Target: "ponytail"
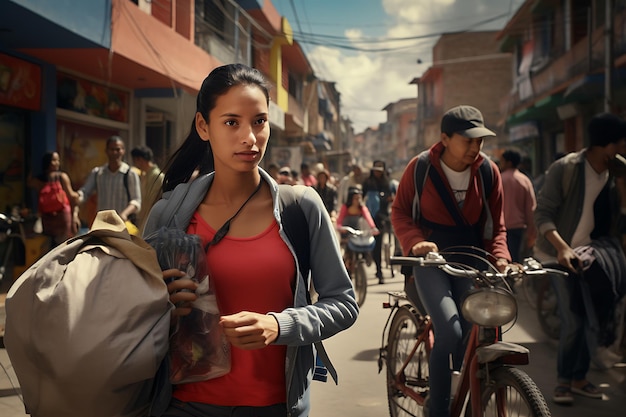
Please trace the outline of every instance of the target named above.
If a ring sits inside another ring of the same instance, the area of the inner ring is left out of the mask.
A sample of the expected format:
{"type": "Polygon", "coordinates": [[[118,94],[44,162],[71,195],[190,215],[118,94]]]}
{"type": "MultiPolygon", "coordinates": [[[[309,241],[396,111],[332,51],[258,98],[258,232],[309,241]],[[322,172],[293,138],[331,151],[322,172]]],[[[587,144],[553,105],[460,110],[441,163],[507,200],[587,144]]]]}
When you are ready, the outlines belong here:
{"type": "Polygon", "coordinates": [[[201,139],[196,129],[194,116],[189,134],[183,143],[168,161],[164,169],[165,173],[162,190],[164,192],[172,190],[179,184],[184,183],[189,181],[196,170],[202,175],[213,171],[214,167],[213,156],[210,143],[201,139]]]}

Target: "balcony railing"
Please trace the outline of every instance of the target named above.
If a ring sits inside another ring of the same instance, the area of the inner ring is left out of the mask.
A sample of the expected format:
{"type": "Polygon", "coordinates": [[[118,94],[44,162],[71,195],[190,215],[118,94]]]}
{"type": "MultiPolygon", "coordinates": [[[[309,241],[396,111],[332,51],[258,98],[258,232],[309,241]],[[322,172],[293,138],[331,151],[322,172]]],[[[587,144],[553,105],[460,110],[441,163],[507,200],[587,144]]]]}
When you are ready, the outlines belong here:
{"type": "MultiPolygon", "coordinates": [[[[501,104],[502,115],[508,115],[526,107],[537,100],[558,92],[564,91],[571,82],[589,73],[601,71],[604,65],[604,27],[599,27],[591,35],[591,48],[588,38],[583,39],[562,55],[554,59],[537,72],[531,74],[532,95],[521,98],[518,89],[514,88],[510,95],[504,98],[501,104]],[[591,49],[591,57],[589,54],[591,49]]],[[[621,12],[614,20],[614,59],[626,53],[626,31],[623,27],[626,23],[626,12],[621,12]]]]}

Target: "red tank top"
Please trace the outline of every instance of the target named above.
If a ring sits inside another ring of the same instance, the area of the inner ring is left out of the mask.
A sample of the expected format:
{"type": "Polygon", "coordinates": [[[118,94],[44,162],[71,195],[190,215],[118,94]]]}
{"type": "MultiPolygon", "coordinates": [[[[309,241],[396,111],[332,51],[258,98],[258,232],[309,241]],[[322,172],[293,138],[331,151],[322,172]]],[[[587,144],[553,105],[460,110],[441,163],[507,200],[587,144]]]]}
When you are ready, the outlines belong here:
{"type": "MultiPolygon", "coordinates": [[[[225,237],[217,245],[210,247],[207,254],[210,276],[213,281],[221,315],[227,315],[246,310],[260,313],[279,312],[293,305],[293,294],[292,289],[295,277],[295,263],[290,251],[279,235],[279,227],[275,221],[266,230],[257,236],[242,238],[225,237]]],[[[231,346],[231,370],[227,375],[206,381],[177,385],[173,395],[181,401],[227,406],[264,406],[286,402],[285,363],[286,345],[273,345],[258,350],[242,350],[231,346]]],[[[213,237],[215,232],[196,211],[186,232],[199,235],[205,246],[213,237]]]]}

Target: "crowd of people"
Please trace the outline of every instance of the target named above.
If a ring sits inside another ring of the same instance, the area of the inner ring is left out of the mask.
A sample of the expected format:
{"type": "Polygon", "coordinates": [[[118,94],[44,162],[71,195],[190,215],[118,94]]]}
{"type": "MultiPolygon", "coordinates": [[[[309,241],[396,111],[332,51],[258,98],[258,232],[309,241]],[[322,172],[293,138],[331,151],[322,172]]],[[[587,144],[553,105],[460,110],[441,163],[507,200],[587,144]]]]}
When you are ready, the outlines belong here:
{"type": "Polygon", "coordinates": [[[72,181],[67,173],[61,169],[61,159],[59,153],[55,151],[46,152],[42,157],[40,174],[28,178],[28,186],[38,191],[38,209],[42,222],[42,233],[50,238],[53,247],[76,235],[82,227],[89,227],[90,218],[80,219],[80,209],[92,195],[96,195],[96,211],[111,209],[116,210],[131,232],[139,236],[150,208],[160,197],[164,174],[154,161],[153,151],[148,146],[140,146],[131,150],[132,166],[124,161],[125,151],[124,139],[114,134],[105,141],[105,152],[107,156],[107,163],[93,168],[84,181],[84,185],[77,190],[72,187],[72,181]],[[60,201],[58,206],[47,202],[49,198],[60,201]]]}
{"type": "MultiPolygon", "coordinates": [[[[440,141],[410,161],[399,181],[391,179],[385,161],[376,160],[367,168],[355,163],[345,177],[336,177],[322,164],[301,163],[299,172],[288,166],[269,165],[265,171],[259,168],[269,136],[268,105],[269,98],[265,81],[258,71],[241,65],[227,65],[212,71],[203,84],[190,134],[163,171],[155,164],[152,151],[144,146],[131,150],[132,166],[124,161],[125,145],[122,138],[114,135],[106,141],[107,164],[93,168],[80,189],[75,191],[56,151],[44,154],[40,173],[29,180],[29,186],[57,194],[60,206],[55,211],[42,212],[43,230],[58,244],[79,232],[79,206],[96,193],[98,210],[113,209],[140,232],[148,233],[171,222],[168,204],[176,204],[185,223],[177,226],[202,237],[225,310],[220,322],[235,350],[232,372],[218,381],[206,381],[176,386],[167,416],[187,416],[189,407],[222,416],[243,405],[262,415],[307,415],[309,405],[307,372],[312,368],[313,344],[352,325],[358,314],[350,281],[341,258],[335,232],[363,218],[377,240],[372,254],[379,283],[384,283],[381,254],[384,231],[394,235],[403,254],[417,256],[459,245],[479,247],[493,255],[493,263],[500,271],[530,255],[571,273],[570,277],[550,277],[558,299],[561,325],[553,400],[559,404],[572,404],[575,394],[600,399],[603,393],[586,377],[594,349],[616,340],[610,329],[615,307],[626,291],[626,263],[621,240],[626,231],[626,161],[619,153],[626,143],[626,121],[605,112],[592,117],[587,127],[588,146],[554,161],[542,177],[540,190],[520,168],[525,155],[511,148],[501,154],[499,165],[482,152],[483,144],[497,135],[487,127],[479,109],[465,104],[450,109],[442,116],[440,141]],[[310,267],[319,302],[311,303],[303,294],[309,289],[299,284],[300,266],[290,249],[294,243],[280,229],[282,219],[276,216],[281,184],[306,185],[300,203],[309,220],[321,225],[311,238],[310,267]],[[285,380],[285,358],[290,367],[298,367],[301,380],[285,380]],[[251,394],[244,404],[234,392],[247,385],[251,394]],[[239,252],[254,255],[254,262],[237,262],[239,252]],[[246,276],[260,276],[260,286],[251,286],[246,276]],[[417,164],[428,164],[423,178],[418,178],[417,164]],[[264,376],[250,380],[256,369],[264,376]]],[[[409,272],[435,328],[435,341],[430,357],[430,416],[448,416],[450,372],[461,368],[464,337],[470,327],[459,312],[460,298],[472,285],[470,281],[451,277],[438,268],[409,272]]],[[[176,316],[188,315],[196,284],[182,278],[168,284],[176,316]]],[[[164,278],[181,278],[181,271],[167,270],[164,278]]]]}

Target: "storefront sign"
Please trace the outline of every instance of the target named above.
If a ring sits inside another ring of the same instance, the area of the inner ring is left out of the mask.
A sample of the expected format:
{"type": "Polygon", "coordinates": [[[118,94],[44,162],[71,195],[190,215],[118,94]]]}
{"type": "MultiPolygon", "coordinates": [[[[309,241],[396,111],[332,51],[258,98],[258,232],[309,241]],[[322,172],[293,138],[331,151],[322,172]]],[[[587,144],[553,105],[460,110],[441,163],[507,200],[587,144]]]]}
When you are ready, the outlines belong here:
{"type": "Polygon", "coordinates": [[[57,107],[64,109],[124,123],[128,122],[128,113],[129,93],[66,74],[58,74],[57,79],[57,107]]]}
{"type": "Polygon", "coordinates": [[[36,111],[40,111],[41,103],[42,77],[42,71],[39,66],[30,62],[8,55],[0,53],[0,105],[4,105],[36,111]]]}
{"type": "Polygon", "coordinates": [[[513,126],[509,129],[509,141],[513,142],[525,139],[539,137],[539,129],[538,125],[535,121],[531,121],[519,125],[513,126]]]}

